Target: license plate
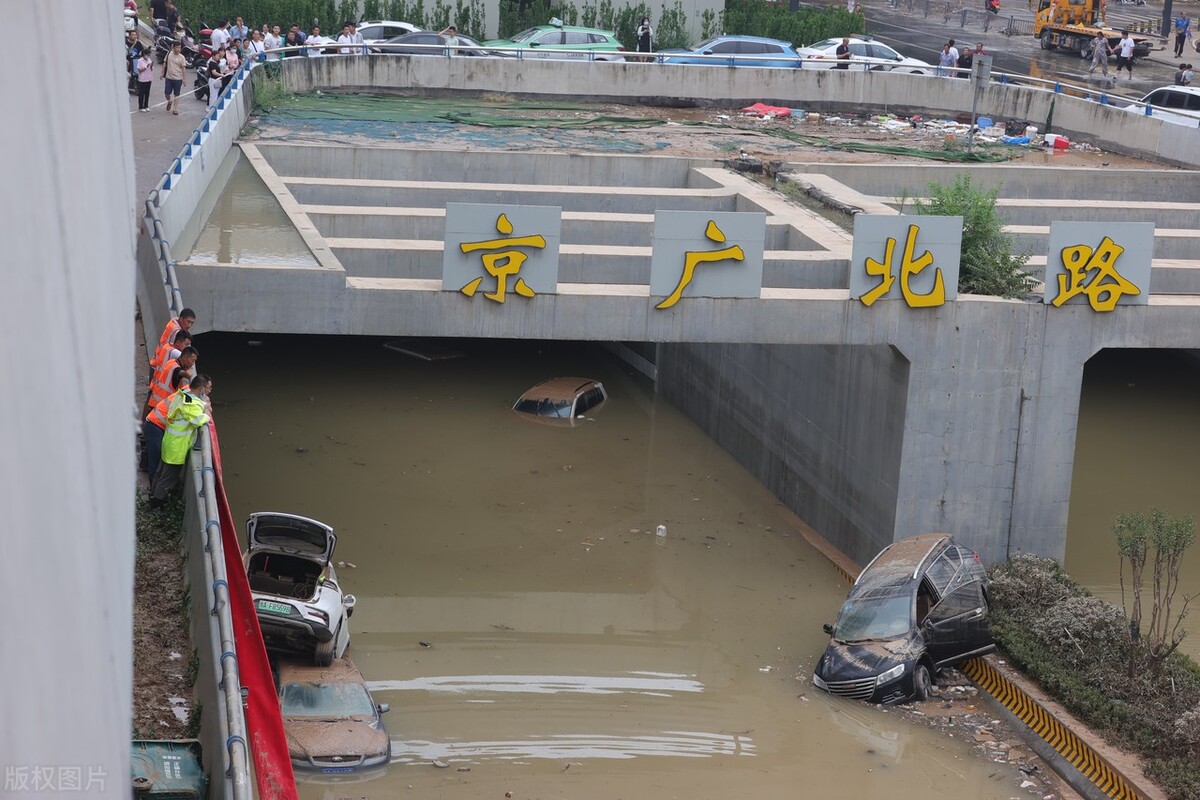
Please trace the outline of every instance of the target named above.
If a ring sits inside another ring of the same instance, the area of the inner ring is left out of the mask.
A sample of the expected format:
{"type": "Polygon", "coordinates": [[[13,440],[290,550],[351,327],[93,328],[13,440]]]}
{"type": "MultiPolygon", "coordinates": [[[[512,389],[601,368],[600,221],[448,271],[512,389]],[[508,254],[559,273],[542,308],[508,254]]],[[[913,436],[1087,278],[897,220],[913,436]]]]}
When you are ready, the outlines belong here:
{"type": "Polygon", "coordinates": [[[354,769],[351,767],[322,767],[321,772],[327,774],[342,774],[351,773],[354,769]]]}
{"type": "Polygon", "coordinates": [[[292,607],[286,604],[267,600],[259,600],[257,603],[258,610],[283,615],[289,615],[292,607]]]}

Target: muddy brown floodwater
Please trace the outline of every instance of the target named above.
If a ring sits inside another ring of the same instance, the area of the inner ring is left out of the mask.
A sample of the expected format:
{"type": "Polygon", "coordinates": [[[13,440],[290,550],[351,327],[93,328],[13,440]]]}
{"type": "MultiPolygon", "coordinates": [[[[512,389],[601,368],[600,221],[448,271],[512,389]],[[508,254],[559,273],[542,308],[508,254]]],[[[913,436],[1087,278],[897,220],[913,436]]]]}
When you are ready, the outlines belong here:
{"type": "MultiPolygon", "coordinates": [[[[1157,506],[1172,516],[1190,515],[1200,520],[1200,494],[1197,490],[1197,455],[1200,451],[1200,425],[1196,399],[1200,394],[1200,355],[1150,350],[1104,350],[1090,361],[1085,369],[1072,487],[1065,566],[1071,576],[1105,599],[1120,606],[1119,564],[1112,527],[1118,513],[1146,512],[1157,506]]],[[[1183,563],[1175,609],[1184,595],[1200,596],[1200,545],[1193,545],[1183,563]]],[[[1200,628],[1194,611],[1182,627],[1191,631],[1179,649],[1200,660],[1200,628]]]]}
{"type": "Polygon", "coordinates": [[[598,347],[558,343],[474,341],[452,343],[466,358],[428,364],[382,348],[382,340],[212,334],[201,337],[202,369],[215,375],[213,396],[234,514],[275,509],[314,516],[336,527],[344,588],[358,596],[350,652],[380,702],[387,702],[394,761],[386,770],[350,782],[301,777],[302,798],[559,798],[884,798],[902,800],[1022,797],[1017,769],[979,759],[966,742],[861,703],[831,698],[810,686],[811,668],[826,644],[820,624],[833,618],[847,588],[830,565],[793,530],[785,509],[743,469],[677,411],[598,347]],[[573,429],[545,427],[519,418],[508,408],[523,389],[554,375],[583,375],[603,380],[611,398],[587,423],[573,429]]]}

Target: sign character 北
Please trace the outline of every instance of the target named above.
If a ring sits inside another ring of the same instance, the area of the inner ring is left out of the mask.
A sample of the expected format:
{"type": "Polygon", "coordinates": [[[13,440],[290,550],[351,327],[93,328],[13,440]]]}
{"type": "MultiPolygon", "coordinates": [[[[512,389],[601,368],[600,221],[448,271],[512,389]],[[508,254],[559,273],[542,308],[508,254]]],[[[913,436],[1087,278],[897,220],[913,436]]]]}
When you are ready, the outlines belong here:
{"type": "MultiPolygon", "coordinates": [[[[933,288],[927,293],[921,294],[912,291],[909,280],[934,263],[934,255],[927,249],[921,256],[914,259],[916,240],[921,228],[912,223],[908,227],[900,267],[901,293],[909,307],[920,308],[939,306],[945,304],[945,288],[941,268],[936,268],[933,288]]],[[[880,283],[859,298],[863,304],[869,307],[891,290],[895,282],[894,254],[896,242],[895,237],[887,237],[883,262],[870,257],[865,259],[864,267],[868,274],[880,278],[880,283]]]]}

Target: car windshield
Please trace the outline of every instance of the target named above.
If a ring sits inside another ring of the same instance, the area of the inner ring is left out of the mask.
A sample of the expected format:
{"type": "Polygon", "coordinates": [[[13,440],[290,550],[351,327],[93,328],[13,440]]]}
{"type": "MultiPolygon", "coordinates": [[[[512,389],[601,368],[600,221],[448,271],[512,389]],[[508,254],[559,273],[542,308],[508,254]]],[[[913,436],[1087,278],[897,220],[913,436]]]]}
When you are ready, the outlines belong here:
{"type": "Polygon", "coordinates": [[[523,42],[531,39],[540,34],[542,30],[538,28],[530,28],[511,37],[510,41],[517,42],[523,42]]]}
{"type": "Polygon", "coordinates": [[[710,47],[719,40],[716,38],[710,38],[700,43],[693,48],[692,49],[696,52],[702,52],[710,47]]]}
{"type": "Polygon", "coordinates": [[[282,715],[286,717],[335,718],[350,716],[374,716],[375,708],[371,698],[364,686],[354,683],[293,683],[283,686],[280,703],[282,715]]]}
{"type": "Polygon", "coordinates": [[[840,612],[835,626],[834,637],[840,641],[849,642],[902,636],[910,631],[912,596],[907,588],[888,587],[883,589],[866,592],[847,600],[840,612]]]}
{"type": "Polygon", "coordinates": [[[514,409],[519,412],[545,417],[566,418],[571,419],[573,400],[527,399],[521,399],[514,409]]]}

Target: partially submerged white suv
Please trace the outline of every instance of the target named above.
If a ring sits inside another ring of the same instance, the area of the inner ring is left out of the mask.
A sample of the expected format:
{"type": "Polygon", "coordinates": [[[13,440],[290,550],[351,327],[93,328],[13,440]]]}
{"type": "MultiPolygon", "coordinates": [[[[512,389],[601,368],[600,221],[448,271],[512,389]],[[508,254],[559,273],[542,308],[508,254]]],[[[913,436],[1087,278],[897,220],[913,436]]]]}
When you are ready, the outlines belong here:
{"type": "Polygon", "coordinates": [[[316,666],[327,666],[342,656],[348,646],[350,634],[348,623],[356,601],[354,596],[342,592],[331,560],[336,540],[332,527],[316,520],[280,512],[261,512],[250,515],[247,522],[248,548],[244,560],[259,622],[266,646],[279,650],[312,655],[316,666]]]}

